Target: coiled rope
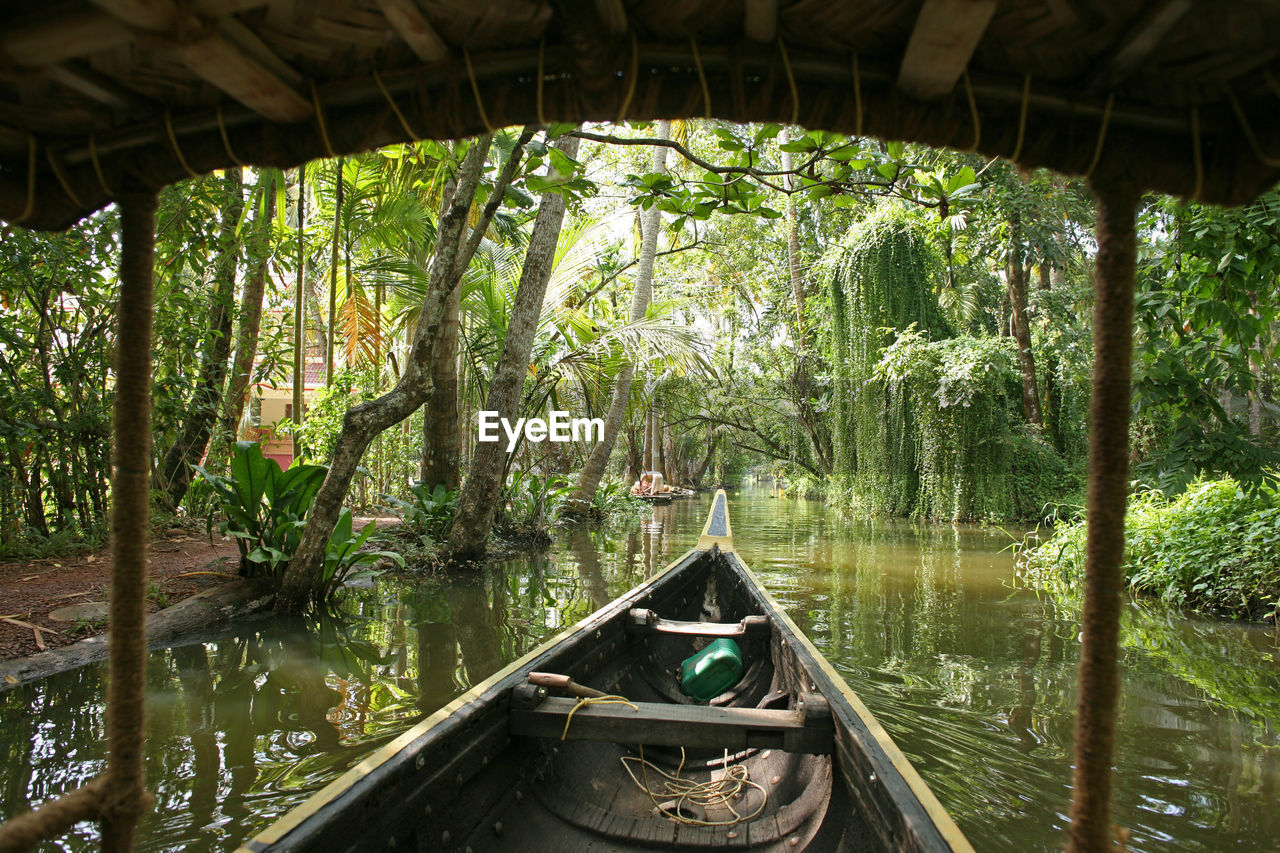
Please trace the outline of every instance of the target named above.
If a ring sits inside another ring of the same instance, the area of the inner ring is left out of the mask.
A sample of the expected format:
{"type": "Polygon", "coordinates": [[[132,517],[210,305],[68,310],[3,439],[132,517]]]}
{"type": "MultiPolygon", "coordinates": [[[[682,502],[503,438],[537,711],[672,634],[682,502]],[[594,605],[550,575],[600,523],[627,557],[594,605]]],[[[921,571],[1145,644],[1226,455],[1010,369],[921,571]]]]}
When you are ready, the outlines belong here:
{"type": "MultiPolygon", "coordinates": [[[[638,756],[623,755],[620,759],[621,764],[637,787],[648,796],[658,813],[669,819],[683,824],[712,827],[729,826],[755,818],[763,811],[768,801],[768,794],[765,788],[751,779],[748,769],[742,764],[730,765],[725,749],[725,773],[720,779],[699,782],[681,777],[686,758],[682,746],[680,763],[673,775],[645,759],[643,745],[637,745],[638,756]],[[723,806],[733,817],[721,820],[708,820],[685,814],[681,806],[692,805],[705,809],[714,806],[723,806]],[[733,805],[735,800],[745,796],[751,788],[761,792],[761,800],[754,810],[741,814],[733,805]],[[649,777],[650,769],[661,778],[656,781],[663,787],[655,788],[649,777]],[[638,776],[633,765],[639,765],[640,772],[638,776]]],[[[566,739],[575,713],[585,706],[599,704],[625,705],[639,711],[637,705],[624,697],[616,695],[582,697],[567,715],[561,741],[566,739]]]]}

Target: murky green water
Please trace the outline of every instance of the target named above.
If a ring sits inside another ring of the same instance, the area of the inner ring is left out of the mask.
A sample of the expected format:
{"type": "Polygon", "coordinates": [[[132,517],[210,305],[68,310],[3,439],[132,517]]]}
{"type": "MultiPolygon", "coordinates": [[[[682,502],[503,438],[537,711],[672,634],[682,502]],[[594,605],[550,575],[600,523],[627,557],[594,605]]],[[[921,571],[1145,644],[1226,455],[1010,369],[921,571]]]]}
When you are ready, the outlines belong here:
{"type": "MultiPolygon", "coordinates": [[[[576,621],[679,555],[697,538],[708,505],[705,497],[654,509],[651,517],[612,534],[578,532],[563,536],[549,554],[509,563],[472,583],[418,585],[395,581],[351,595],[344,618],[317,626],[271,619],[224,637],[151,656],[148,773],[158,804],[146,821],[140,850],[229,850],[369,752],[561,627],[576,621]]],[[[738,549],[884,724],[980,850],[1055,850],[1060,843],[1069,801],[1070,747],[1078,625],[1052,602],[1013,588],[1007,535],[982,529],[842,522],[820,504],[772,499],[766,491],[730,496],[738,549]]],[[[1131,831],[1130,850],[1277,850],[1280,765],[1280,670],[1274,633],[1180,616],[1149,606],[1130,608],[1126,637],[1124,694],[1117,760],[1116,820],[1131,831]]],[[[0,817],[41,802],[92,777],[104,766],[103,669],[89,668],[0,695],[0,817]]],[[[66,849],[91,848],[90,828],[67,839],[66,849]]]]}

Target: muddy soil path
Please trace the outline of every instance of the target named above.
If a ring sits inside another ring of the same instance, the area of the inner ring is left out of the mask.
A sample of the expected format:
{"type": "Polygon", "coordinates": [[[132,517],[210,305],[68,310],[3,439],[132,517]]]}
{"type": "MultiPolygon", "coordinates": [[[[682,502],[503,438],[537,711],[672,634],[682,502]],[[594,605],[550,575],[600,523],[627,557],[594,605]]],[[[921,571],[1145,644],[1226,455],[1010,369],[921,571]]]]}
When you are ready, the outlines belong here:
{"type": "MultiPolygon", "coordinates": [[[[0,661],[11,660],[58,648],[106,631],[105,618],[94,618],[94,607],[83,608],[83,617],[62,621],[51,618],[49,613],[73,606],[107,601],[112,565],[109,550],[37,560],[0,563],[0,618],[0,651],[0,661]]],[[[177,527],[156,533],[151,547],[149,609],[153,612],[234,578],[238,567],[238,553],[234,541],[214,535],[212,544],[203,531],[177,527]]]]}

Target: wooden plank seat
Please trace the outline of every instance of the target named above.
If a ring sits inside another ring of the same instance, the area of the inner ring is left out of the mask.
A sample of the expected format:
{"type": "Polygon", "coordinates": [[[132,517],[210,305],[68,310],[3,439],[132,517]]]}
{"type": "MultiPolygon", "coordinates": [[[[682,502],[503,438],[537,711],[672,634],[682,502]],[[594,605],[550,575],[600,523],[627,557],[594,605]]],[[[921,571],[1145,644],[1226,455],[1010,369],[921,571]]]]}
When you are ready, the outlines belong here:
{"type": "Polygon", "coordinates": [[[730,638],[741,638],[757,636],[767,636],[770,631],[769,617],[762,615],[754,615],[746,616],[736,623],[691,622],[663,619],[651,610],[643,608],[631,608],[628,613],[626,629],[629,633],[644,634],[664,634],[701,637],[730,638]]]}
{"type": "Polygon", "coordinates": [[[579,699],[540,696],[537,689],[516,689],[510,712],[510,735],[560,739],[572,714],[565,739],[625,743],[659,746],[739,750],[751,748],[781,749],[792,753],[829,754],[834,750],[834,728],[827,700],[817,694],[803,694],[795,709],[785,710],[637,702],[634,708],[625,704],[590,704],[579,707],[579,699]]]}

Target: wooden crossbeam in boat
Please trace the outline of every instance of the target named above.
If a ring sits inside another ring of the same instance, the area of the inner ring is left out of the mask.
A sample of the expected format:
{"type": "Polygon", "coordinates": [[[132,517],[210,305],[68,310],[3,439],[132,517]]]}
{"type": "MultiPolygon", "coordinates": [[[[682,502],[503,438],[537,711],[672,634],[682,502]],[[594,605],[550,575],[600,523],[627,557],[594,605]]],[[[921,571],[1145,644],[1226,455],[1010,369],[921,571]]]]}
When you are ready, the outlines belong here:
{"type": "Polygon", "coordinates": [[[736,623],[689,622],[663,619],[651,610],[640,608],[633,608],[629,611],[626,626],[629,633],[650,633],[705,637],[743,638],[753,636],[766,636],[770,633],[769,617],[762,615],[748,616],[736,623]]]}
{"type": "Polygon", "coordinates": [[[561,739],[569,716],[573,712],[566,739],[660,746],[740,750],[750,748],[780,749],[793,753],[828,754],[834,750],[834,730],[830,709],[822,696],[806,694],[795,710],[778,710],[639,702],[635,708],[624,704],[589,704],[574,710],[580,703],[575,699],[547,697],[531,707],[520,707],[515,701],[509,715],[511,735],[561,739]]]}

